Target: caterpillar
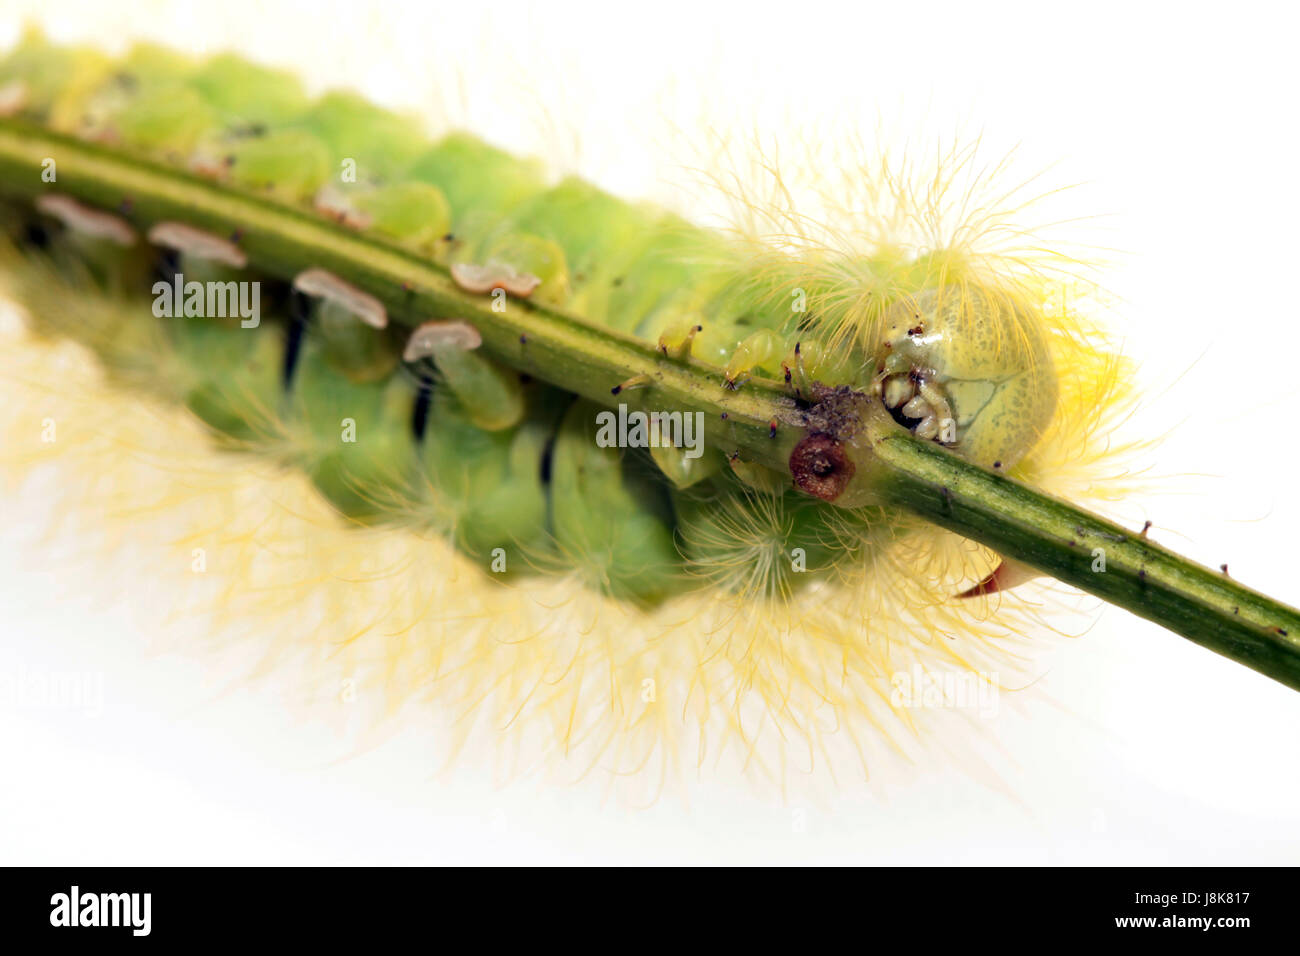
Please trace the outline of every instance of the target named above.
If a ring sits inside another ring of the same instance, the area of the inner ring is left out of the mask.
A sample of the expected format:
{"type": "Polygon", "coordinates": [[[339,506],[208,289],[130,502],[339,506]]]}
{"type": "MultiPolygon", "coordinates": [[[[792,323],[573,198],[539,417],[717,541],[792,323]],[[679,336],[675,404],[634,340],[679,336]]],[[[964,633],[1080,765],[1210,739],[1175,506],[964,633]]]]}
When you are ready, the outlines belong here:
{"type": "Polygon", "coordinates": [[[540,658],[504,653],[476,628],[423,630],[411,681],[490,680],[502,711],[548,713],[566,747],[583,738],[624,768],[667,753],[687,714],[704,741],[736,731],[744,749],[821,750],[826,727],[843,722],[905,730],[911,717],[894,709],[895,675],[914,659],[962,666],[1015,645],[1005,629],[1017,612],[991,619],[1018,566],[896,507],[877,484],[882,433],[906,435],[916,454],[950,456],[995,476],[1066,484],[1096,467],[1073,451],[1104,439],[1103,409],[1122,407],[1124,364],[1069,305],[1068,282],[984,248],[961,232],[929,246],[886,235],[849,249],[710,230],[666,209],[622,200],[575,176],[553,181],[538,162],[517,158],[464,131],[429,139],[417,124],[345,92],[310,98],[294,77],[226,54],[200,62],[145,44],[118,61],[30,37],[0,65],[5,279],[41,341],[74,340],[91,351],[116,389],[188,410],[223,451],[301,473],[347,528],[449,542],[473,571],[474,600],[507,605],[540,658]],[[446,672],[431,662],[468,641],[472,648],[446,672]],[[975,631],[976,641],[952,647],[932,636],[975,631]],[[583,610],[556,613],[557,586],[583,610]],[[485,657],[500,674],[467,669],[485,657]]]}

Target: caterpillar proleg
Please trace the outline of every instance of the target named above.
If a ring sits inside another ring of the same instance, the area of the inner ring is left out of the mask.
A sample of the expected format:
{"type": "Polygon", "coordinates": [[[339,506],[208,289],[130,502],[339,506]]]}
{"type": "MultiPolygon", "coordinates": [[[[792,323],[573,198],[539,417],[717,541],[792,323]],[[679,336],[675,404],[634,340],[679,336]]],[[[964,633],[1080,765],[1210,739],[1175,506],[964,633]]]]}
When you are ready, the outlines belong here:
{"type": "MultiPolygon", "coordinates": [[[[457,711],[486,707],[500,725],[544,727],[558,759],[625,773],[700,763],[733,746],[771,775],[913,732],[895,677],[918,666],[987,675],[1026,643],[1015,631],[1035,610],[1007,594],[1019,561],[1155,618],[1294,686],[1298,680],[1294,612],[1171,556],[1152,541],[1048,497],[1123,469],[1102,455],[1111,419],[1129,409],[1132,378],[1049,253],[1040,261],[989,245],[978,215],[922,242],[898,224],[907,211],[939,205],[923,178],[882,179],[872,227],[840,246],[798,227],[719,230],[659,205],[630,201],[461,130],[431,137],[417,123],[346,92],[313,96],[292,76],[229,54],[195,60],[140,46],[119,59],[66,49],[33,35],[0,66],[7,110],[0,126],[5,286],[27,313],[35,355],[76,344],[119,394],[201,424],[220,453],[294,484],[315,522],[373,552],[397,584],[386,602],[342,584],[328,600],[345,608],[321,633],[370,661],[400,695],[425,694],[457,711]],[[202,289],[202,304],[157,314],[149,290],[185,279],[202,289]],[[244,284],[257,285],[258,317],[223,306],[244,284]],[[614,415],[613,444],[601,437],[601,413],[614,415]],[[41,178],[45,157],[57,163],[57,178],[41,178]],[[1100,546],[1110,570],[1093,572],[1100,546]]],[[[221,566],[234,582],[253,568],[233,546],[221,566]]],[[[264,554],[257,573],[290,574],[264,554]]]]}

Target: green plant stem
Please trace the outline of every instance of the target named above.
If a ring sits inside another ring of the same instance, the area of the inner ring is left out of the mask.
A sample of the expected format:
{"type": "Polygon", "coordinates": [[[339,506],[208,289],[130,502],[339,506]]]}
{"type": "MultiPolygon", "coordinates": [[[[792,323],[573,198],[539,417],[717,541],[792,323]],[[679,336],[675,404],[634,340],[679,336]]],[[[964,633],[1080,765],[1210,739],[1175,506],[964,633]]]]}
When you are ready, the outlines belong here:
{"type": "MultiPolygon", "coordinates": [[[[408,251],[268,199],[15,120],[0,119],[0,193],[29,200],[43,193],[64,193],[106,210],[116,210],[142,232],[155,222],[174,220],[237,239],[259,271],[288,280],[307,267],[325,268],[382,300],[392,321],[412,326],[431,318],[462,318],[476,325],[490,354],[511,366],[607,406],[632,405],[705,413],[706,442],[788,475],[791,450],[814,427],[776,382],[753,378],[738,391],[725,389],[718,369],[692,361],[666,358],[650,345],[535,304],[514,300],[495,310],[490,299],[461,291],[443,267],[408,251]],[[650,384],[614,395],[614,385],[642,380],[650,384]],[[56,181],[42,180],[47,158],[55,161],[56,181]]],[[[974,465],[931,442],[920,441],[891,421],[875,399],[863,398],[860,434],[852,441],[869,449],[870,463],[852,480],[871,483],[871,494],[1152,621],[1294,688],[1300,689],[1300,613],[1086,511],[974,465]],[[1105,571],[1097,571],[1098,548],[1105,557],[1105,571]]]]}
{"type": "Polygon", "coordinates": [[[886,502],[892,503],[1153,622],[1295,689],[1300,689],[1300,612],[1236,582],[1224,572],[1203,567],[1151,541],[1143,534],[1114,524],[1076,506],[969,463],[933,443],[918,439],[901,428],[880,426],[871,450],[878,464],[876,488],[886,502]]]}

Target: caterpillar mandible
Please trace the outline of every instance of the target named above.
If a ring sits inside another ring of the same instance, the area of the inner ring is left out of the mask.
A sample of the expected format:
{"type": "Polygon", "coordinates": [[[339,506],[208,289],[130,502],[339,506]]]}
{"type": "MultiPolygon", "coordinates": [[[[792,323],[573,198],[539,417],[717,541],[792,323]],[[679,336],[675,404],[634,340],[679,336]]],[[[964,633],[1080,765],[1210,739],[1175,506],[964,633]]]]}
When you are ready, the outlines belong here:
{"type": "MultiPolygon", "coordinates": [[[[981,612],[955,596],[996,577],[1002,559],[928,525],[900,503],[959,531],[975,527],[968,502],[1062,463],[1062,450],[1105,439],[1094,411],[1122,394],[1121,360],[1092,344],[1088,319],[1072,310],[1058,280],[962,239],[926,248],[883,237],[848,250],[707,229],[662,208],[624,201],[575,176],[553,182],[541,167],[464,132],[430,139],[415,124],[346,93],[311,98],[292,77],[225,54],[202,63],[143,46],[119,62],[30,39],[0,67],[7,283],[26,306],[38,337],[79,341],[123,390],[187,408],[224,447],[304,475],[344,522],[431,544],[422,531],[456,547],[477,588],[506,605],[532,640],[512,658],[473,629],[401,640],[421,660],[409,680],[451,681],[466,701],[474,697],[475,665],[490,661],[503,711],[531,710],[553,720],[563,742],[583,739],[630,767],[673,748],[674,720],[688,714],[705,740],[774,735],[813,750],[825,724],[857,719],[907,725],[889,706],[893,676],[911,660],[963,662],[978,650],[928,643],[932,634],[969,630],[981,612]],[[901,486],[890,449],[904,449],[935,487],[901,486]],[[568,619],[556,612],[559,587],[583,608],[568,619]],[[652,672],[672,674],[646,699],[639,691],[652,672]],[[446,672],[431,663],[454,649],[465,656],[446,672]],[[39,176],[47,152],[61,171],[48,183],[39,176]],[[251,282],[259,289],[256,309],[239,294],[251,282]],[[599,439],[612,420],[617,442],[599,439]]],[[[1273,607],[1251,606],[1250,628],[1281,630],[1269,650],[1285,661],[1290,634],[1273,607]]],[[[1113,531],[1098,523],[1076,534],[1077,557],[1050,565],[1065,576],[1113,531]]],[[[1114,545],[1145,549],[1131,534],[1114,545]]]]}

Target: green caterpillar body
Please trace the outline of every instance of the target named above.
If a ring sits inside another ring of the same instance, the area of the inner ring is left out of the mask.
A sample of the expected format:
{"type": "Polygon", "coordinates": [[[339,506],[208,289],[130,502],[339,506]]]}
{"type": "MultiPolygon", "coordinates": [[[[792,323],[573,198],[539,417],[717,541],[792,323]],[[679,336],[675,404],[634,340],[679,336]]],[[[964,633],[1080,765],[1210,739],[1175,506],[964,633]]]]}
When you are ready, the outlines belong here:
{"type": "MultiPolygon", "coordinates": [[[[851,299],[833,272],[770,256],[658,208],[622,201],[575,177],[551,184],[537,162],[516,158],[462,132],[429,142],[414,122],[341,92],[312,101],[293,77],[225,54],[200,64],[156,47],[139,47],[116,65],[91,52],[60,49],[35,36],[0,64],[0,87],[21,90],[21,116],[338,219],[449,267],[470,266],[528,278],[530,296],[564,311],[710,364],[735,388],[753,374],[786,381],[801,398],[824,386],[881,387],[925,412],[902,421],[940,419],[939,385],[960,380],[979,405],[956,399],[954,444],[1009,466],[1029,448],[1052,414],[1055,395],[1041,334],[1021,310],[985,308],[978,297],[930,309],[936,316],[966,309],[966,324],[952,318],[945,326],[983,344],[987,360],[968,375],[954,375],[962,342],[930,343],[899,319],[942,276],[963,283],[968,276],[941,253],[895,261],[888,254],[857,260],[848,278],[866,283],[871,321],[845,322],[851,299]],[[895,340],[911,359],[884,361],[879,349],[895,340]],[[927,391],[906,390],[919,369],[935,373],[927,391]],[[1002,417],[981,431],[986,405],[1002,417]]],[[[596,407],[550,386],[528,381],[472,349],[440,347],[407,362],[400,330],[370,326],[336,303],[270,287],[258,328],[206,314],[157,317],[139,297],[157,275],[157,256],[138,248],[88,238],[16,203],[6,208],[7,232],[22,243],[39,233],[47,255],[122,287],[141,304],[126,323],[108,304],[68,322],[32,309],[47,331],[74,335],[96,348],[111,371],[185,404],[229,444],[270,454],[302,468],[340,512],[356,522],[422,524],[437,528],[494,570],[578,571],[592,586],[634,601],[658,601],[695,575],[731,587],[750,587],[748,567],[803,548],[809,581],[864,558],[877,536],[874,511],[838,512],[803,496],[769,473],[707,447],[697,460],[672,447],[640,453],[596,442],[596,407]],[[716,531],[723,520],[745,531],[743,549],[716,531]]],[[[257,277],[256,263],[236,269],[184,250],[164,262],[160,280],[239,281],[257,277]]]]}

